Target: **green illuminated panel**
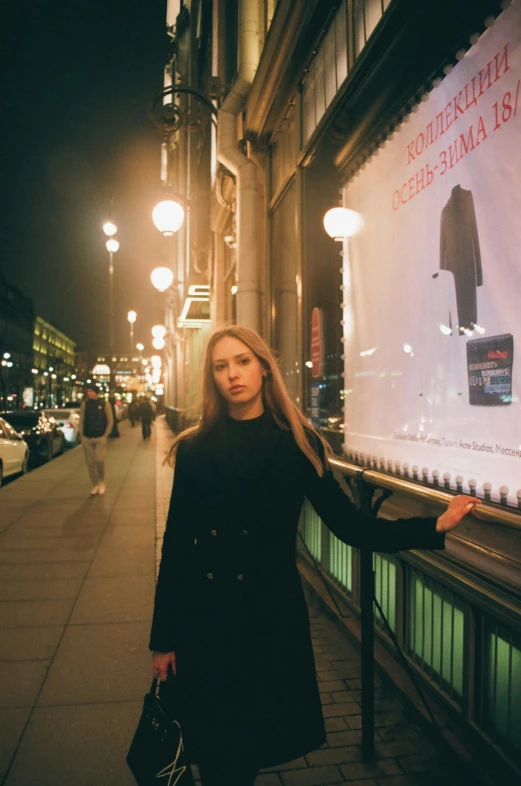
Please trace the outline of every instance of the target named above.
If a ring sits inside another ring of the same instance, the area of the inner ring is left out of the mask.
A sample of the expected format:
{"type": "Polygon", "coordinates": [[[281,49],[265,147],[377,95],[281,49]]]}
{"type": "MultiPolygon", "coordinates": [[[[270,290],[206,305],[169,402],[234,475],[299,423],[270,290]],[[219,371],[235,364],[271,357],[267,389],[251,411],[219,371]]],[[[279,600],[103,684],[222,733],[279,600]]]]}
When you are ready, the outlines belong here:
{"type": "Polygon", "coordinates": [[[444,592],[442,587],[415,573],[410,589],[409,642],[410,649],[419,657],[428,671],[432,671],[442,686],[456,698],[461,699],[463,688],[464,633],[465,620],[463,611],[456,607],[450,594],[444,592]]]}
{"type": "Polygon", "coordinates": [[[302,524],[301,533],[310,552],[317,561],[321,561],[321,520],[312,507],[306,500],[302,510],[302,524]]]}
{"type": "Polygon", "coordinates": [[[486,639],[485,666],[485,710],[488,728],[521,752],[521,649],[511,641],[511,634],[495,632],[489,632],[486,639]]]}
{"type": "Polygon", "coordinates": [[[352,592],[352,547],[344,543],[331,534],[329,540],[329,572],[348,592],[352,592]]]}
{"type": "MultiPolygon", "coordinates": [[[[375,572],[375,595],[392,630],[396,633],[396,564],[393,560],[384,557],[378,554],[373,554],[373,568],[375,572]]],[[[379,619],[379,613],[376,609],[376,618],[379,619]]]]}

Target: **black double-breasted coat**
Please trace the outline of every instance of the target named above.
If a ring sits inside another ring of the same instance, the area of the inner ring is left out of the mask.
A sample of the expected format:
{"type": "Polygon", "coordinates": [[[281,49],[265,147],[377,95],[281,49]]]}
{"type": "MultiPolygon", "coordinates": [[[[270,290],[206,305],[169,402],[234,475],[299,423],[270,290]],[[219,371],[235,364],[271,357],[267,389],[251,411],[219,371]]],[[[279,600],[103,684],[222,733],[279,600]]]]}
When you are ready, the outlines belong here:
{"type": "Polygon", "coordinates": [[[327,526],[339,539],[356,547],[367,545],[376,551],[392,552],[410,548],[443,548],[444,536],[435,532],[435,519],[418,518],[389,521],[363,516],[344,493],[329,470],[321,477],[298,447],[290,431],[279,428],[268,411],[255,423],[244,421],[252,431],[252,446],[246,474],[231,459],[229,433],[224,422],[204,438],[197,437],[179,444],[155,601],[150,650],[176,653],[177,677],[175,681],[178,709],[190,762],[236,759],[254,760],[259,768],[282,764],[322,745],[326,739],[317,683],[307,609],[296,563],[296,535],[302,504],[306,496],[327,526]]]}

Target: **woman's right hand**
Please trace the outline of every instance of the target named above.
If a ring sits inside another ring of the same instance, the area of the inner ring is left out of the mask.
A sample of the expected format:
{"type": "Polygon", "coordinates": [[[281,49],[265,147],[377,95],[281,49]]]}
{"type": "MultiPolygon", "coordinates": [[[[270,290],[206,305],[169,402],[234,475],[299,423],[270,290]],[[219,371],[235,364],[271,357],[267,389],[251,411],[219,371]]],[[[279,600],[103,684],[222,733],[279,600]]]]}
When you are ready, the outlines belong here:
{"type": "Polygon", "coordinates": [[[167,653],[153,651],[152,656],[152,670],[155,677],[159,677],[161,682],[165,682],[167,680],[169,664],[170,666],[171,664],[174,675],[176,674],[176,661],[175,652],[172,651],[167,653]]]}

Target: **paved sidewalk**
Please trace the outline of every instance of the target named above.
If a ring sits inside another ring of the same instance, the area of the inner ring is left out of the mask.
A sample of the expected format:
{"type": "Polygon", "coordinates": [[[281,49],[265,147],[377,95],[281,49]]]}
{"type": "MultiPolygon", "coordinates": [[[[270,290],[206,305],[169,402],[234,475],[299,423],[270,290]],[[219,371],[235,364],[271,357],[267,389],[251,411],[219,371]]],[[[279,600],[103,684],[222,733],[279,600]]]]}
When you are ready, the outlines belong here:
{"type": "MultiPolygon", "coordinates": [[[[92,498],[82,448],[76,448],[0,490],[0,783],[9,786],[130,786],[134,783],[125,763],[126,752],[140,713],[143,695],[150,685],[150,658],[147,647],[157,562],[172,482],[172,470],[161,463],[173,437],[162,419],[157,420],[151,442],[143,443],[140,429],[123,422],[120,439],[110,442],[107,461],[107,494],[92,498]]],[[[366,786],[410,786],[420,784],[463,786],[467,782],[451,776],[447,763],[404,716],[396,702],[378,689],[376,765],[363,764],[360,749],[361,710],[358,656],[328,619],[312,614],[312,630],[328,733],[328,746],[296,761],[260,774],[255,786],[316,786],[349,782],[366,786]]]]}

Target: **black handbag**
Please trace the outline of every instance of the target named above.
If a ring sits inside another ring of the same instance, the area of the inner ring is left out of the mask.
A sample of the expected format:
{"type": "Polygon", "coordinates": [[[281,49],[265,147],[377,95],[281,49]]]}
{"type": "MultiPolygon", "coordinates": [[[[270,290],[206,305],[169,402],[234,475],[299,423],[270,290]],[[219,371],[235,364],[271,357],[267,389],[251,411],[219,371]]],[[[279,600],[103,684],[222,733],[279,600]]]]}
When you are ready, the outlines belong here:
{"type": "Polygon", "coordinates": [[[195,786],[191,770],[185,758],[182,731],[179,723],[175,718],[171,709],[159,696],[160,682],[157,678],[153,680],[150,692],[145,695],[142,713],[126,759],[128,765],[138,785],[140,786],[195,786]]]}

